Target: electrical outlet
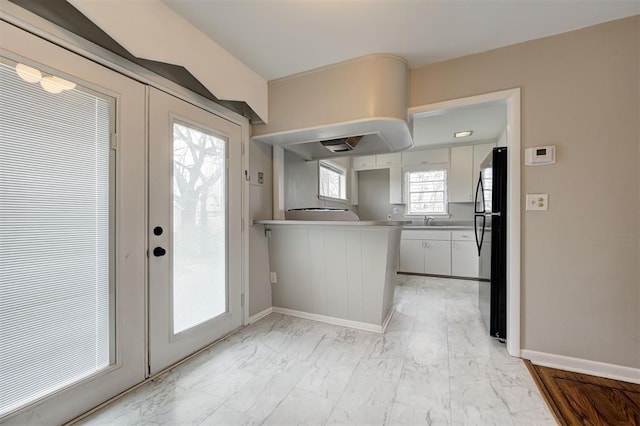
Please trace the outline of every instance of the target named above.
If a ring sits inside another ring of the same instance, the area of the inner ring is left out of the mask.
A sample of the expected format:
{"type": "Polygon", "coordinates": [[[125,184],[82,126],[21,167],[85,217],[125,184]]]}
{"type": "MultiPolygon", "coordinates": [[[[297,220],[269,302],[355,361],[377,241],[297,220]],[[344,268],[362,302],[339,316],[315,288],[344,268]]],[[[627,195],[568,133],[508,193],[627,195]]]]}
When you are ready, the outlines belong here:
{"type": "Polygon", "coordinates": [[[264,173],[262,172],[258,172],[258,184],[263,184],[264,182],[264,173]]]}
{"type": "Polygon", "coordinates": [[[526,211],[548,211],[548,194],[526,194],[526,211]]]}
{"type": "Polygon", "coordinates": [[[270,283],[272,284],[276,284],[277,282],[277,276],[276,272],[270,272],[270,283]]]}

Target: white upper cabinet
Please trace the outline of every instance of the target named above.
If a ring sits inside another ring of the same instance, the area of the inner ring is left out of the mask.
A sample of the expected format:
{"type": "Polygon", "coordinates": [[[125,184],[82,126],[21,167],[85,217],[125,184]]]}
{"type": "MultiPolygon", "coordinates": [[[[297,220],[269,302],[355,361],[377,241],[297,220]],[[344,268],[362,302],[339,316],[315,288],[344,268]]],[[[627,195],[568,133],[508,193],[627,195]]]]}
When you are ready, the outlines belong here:
{"type": "Polygon", "coordinates": [[[399,166],[402,164],[402,160],[401,153],[391,153],[385,154],[376,155],[376,165],[381,167],[388,166],[399,166]]]}
{"type": "Polygon", "coordinates": [[[403,166],[412,165],[423,165],[430,164],[449,163],[449,148],[439,148],[441,149],[436,149],[417,151],[406,151],[402,153],[402,162],[403,166]]]}
{"type": "Polygon", "coordinates": [[[475,186],[479,178],[480,168],[482,163],[496,145],[495,143],[486,144],[476,145],[473,146],[473,186],[475,192],[475,186]]]}
{"type": "Polygon", "coordinates": [[[361,156],[352,158],[352,168],[359,170],[373,168],[376,166],[376,155],[370,155],[368,156],[361,156]]]}
{"type": "Polygon", "coordinates": [[[352,165],[354,169],[360,170],[385,168],[402,165],[402,158],[401,153],[388,153],[390,154],[371,155],[367,156],[353,157],[352,165]]]}
{"type": "Polygon", "coordinates": [[[475,189],[478,179],[480,171],[480,165],[491,151],[497,145],[494,143],[469,146],[457,146],[451,148],[451,154],[450,169],[448,183],[449,196],[448,202],[472,202],[475,193],[475,189]]]}
{"type": "Polygon", "coordinates": [[[402,169],[399,165],[395,167],[389,167],[389,184],[390,204],[403,204],[402,177],[402,169]]]}
{"type": "Polygon", "coordinates": [[[450,169],[448,181],[448,202],[468,202],[473,201],[473,162],[474,146],[457,146],[451,148],[451,154],[450,169]]]}

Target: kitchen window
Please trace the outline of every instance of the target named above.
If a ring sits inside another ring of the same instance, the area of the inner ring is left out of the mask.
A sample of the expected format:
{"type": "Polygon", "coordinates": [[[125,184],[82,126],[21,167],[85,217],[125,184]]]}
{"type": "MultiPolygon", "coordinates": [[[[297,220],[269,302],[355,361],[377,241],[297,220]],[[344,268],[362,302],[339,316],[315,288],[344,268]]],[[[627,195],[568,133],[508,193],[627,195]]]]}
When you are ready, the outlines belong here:
{"type": "Polygon", "coordinates": [[[446,193],[447,189],[446,185],[447,173],[445,169],[433,169],[431,170],[411,171],[406,173],[407,203],[407,215],[432,215],[447,214],[446,207],[446,193]]]}
{"type": "Polygon", "coordinates": [[[324,161],[319,161],[319,198],[324,199],[330,199],[342,201],[346,201],[346,169],[343,168],[332,162],[324,161]]]}

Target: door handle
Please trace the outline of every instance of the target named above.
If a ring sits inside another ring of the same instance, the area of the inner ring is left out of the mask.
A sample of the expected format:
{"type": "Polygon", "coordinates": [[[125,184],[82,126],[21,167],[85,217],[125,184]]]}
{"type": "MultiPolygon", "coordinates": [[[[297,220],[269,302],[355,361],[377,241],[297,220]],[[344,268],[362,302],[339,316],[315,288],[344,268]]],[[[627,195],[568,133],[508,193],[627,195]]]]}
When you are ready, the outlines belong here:
{"type": "Polygon", "coordinates": [[[156,257],[161,257],[165,255],[166,254],[166,250],[164,248],[160,247],[155,247],[153,250],[153,255],[156,257]]]}

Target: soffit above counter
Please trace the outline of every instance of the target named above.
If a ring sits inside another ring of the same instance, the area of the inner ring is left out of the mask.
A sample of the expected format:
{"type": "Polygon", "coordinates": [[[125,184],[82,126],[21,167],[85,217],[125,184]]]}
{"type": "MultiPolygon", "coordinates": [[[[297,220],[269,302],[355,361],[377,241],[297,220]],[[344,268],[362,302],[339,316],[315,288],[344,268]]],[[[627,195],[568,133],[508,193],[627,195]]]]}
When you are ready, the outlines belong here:
{"type": "Polygon", "coordinates": [[[408,75],[406,61],[401,57],[384,54],[374,54],[269,82],[269,104],[270,120],[268,124],[257,124],[252,126],[253,140],[285,148],[308,160],[336,157],[389,153],[408,149],[414,146],[407,121],[408,75]],[[332,152],[321,145],[320,141],[324,141],[355,136],[364,136],[351,151],[332,152]]]}

